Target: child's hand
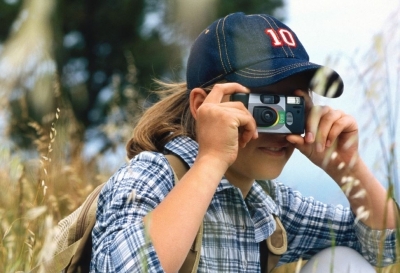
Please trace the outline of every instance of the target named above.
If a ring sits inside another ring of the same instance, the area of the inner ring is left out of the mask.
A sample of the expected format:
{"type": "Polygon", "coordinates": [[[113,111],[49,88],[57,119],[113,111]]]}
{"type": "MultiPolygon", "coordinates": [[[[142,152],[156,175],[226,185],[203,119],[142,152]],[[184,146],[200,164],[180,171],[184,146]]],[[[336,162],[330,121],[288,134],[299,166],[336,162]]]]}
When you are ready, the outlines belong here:
{"type": "Polygon", "coordinates": [[[305,97],[308,114],[306,126],[306,132],[304,137],[293,135],[288,135],[287,140],[292,143],[315,164],[328,172],[337,170],[355,163],[358,158],[358,127],[354,118],[339,110],[335,110],[327,106],[314,106],[309,96],[305,97]]]}
{"type": "Polygon", "coordinates": [[[208,95],[203,89],[196,88],[191,91],[190,100],[192,113],[196,120],[196,137],[199,144],[199,157],[204,156],[211,156],[226,163],[228,168],[236,159],[239,147],[244,147],[252,139],[256,139],[258,135],[255,120],[245,107],[242,102],[229,102],[229,95],[239,92],[249,93],[248,88],[236,83],[224,83],[222,84],[216,84],[212,90],[208,95]]]}

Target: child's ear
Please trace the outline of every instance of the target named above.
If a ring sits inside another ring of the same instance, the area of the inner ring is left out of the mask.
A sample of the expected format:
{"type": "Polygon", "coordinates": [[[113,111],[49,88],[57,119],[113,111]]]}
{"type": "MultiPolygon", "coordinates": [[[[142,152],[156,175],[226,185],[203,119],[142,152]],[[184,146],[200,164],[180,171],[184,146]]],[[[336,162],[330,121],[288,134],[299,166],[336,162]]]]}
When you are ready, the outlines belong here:
{"type": "Polygon", "coordinates": [[[207,96],[207,93],[201,88],[194,88],[190,93],[190,98],[189,96],[190,103],[190,107],[191,113],[196,120],[197,118],[197,110],[202,104],[207,96]]]}

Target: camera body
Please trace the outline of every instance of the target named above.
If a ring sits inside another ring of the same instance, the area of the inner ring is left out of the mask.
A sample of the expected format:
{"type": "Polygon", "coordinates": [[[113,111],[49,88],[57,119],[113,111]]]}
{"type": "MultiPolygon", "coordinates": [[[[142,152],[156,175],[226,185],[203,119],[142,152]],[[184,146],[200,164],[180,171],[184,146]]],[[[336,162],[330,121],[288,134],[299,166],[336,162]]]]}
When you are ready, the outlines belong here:
{"type": "Polygon", "coordinates": [[[303,97],[297,96],[290,96],[271,94],[258,94],[252,93],[248,94],[244,93],[236,93],[231,96],[231,101],[241,101],[253,116],[257,125],[257,129],[259,133],[299,134],[303,134],[305,129],[305,102],[303,97]]]}

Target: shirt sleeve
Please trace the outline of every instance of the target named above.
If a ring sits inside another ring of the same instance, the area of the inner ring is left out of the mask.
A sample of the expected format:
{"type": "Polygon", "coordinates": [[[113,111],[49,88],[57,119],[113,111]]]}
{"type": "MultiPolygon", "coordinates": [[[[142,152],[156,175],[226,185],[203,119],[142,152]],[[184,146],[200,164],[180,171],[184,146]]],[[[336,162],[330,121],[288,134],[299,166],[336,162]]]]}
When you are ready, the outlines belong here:
{"type": "Polygon", "coordinates": [[[93,242],[92,251],[91,272],[164,272],[154,248],[143,224],[143,217],[153,210],[165,197],[173,187],[174,177],[164,156],[154,153],[144,152],[120,169],[107,183],[99,196],[96,223],[92,233],[93,242]]]}
{"type": "Polygon", "coordinates": [[[399,258],[396,252],[396,230],[391,229],[379,230],[373,230],[360,221],[355,225],[356,234],[362,246],[361,250],[361,254],[372,264],[379,267],[382,267],[390,265],[396,262],[398,262],[399,258]]]}
{"type": "Polygon", "coordinates": [[[372,230],[360,221],[355,221],[355,217],[350,208],[346,208],[340,205],[335,206],[325,204],[316,200],[311,197],[304,197],[298,192],[279,183],[274,183],[275,199],[280,209],[282,223],[287,231],[288,237],[288,251],[281,257],[280,264],[292,262],[302,258],[306,260],[310,258],[321,250],[334,245],[339,246],[346,246],[354,249],[361,253],[365,259],[375,266],[385,266],[393,263],[396,259],[396,239],[395,230],[372,230]]]}

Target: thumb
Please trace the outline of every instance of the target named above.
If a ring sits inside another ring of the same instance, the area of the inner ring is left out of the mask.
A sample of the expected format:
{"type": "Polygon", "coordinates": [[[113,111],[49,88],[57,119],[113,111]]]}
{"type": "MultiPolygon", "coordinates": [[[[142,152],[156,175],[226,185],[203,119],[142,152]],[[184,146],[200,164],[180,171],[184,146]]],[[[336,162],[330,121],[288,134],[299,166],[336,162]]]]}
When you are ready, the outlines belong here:
{"type": "Polygon", "coordinates": [[[288,135],[286,138],[287,141],[294,145],[298,150],[299,146],[301,146],[305,144],[305,142],[304,138],[299,135],[288,135]]]}
{"type": "Polygon", "coordinates": [[[286,138],[287,141],[294,145],[295,148],[299,150],[302,154],[307,155],[309,155],[311,146],[310,144],[306,143],[305,138],[299,135],[288,135],[286,138]]]}
{"type": "Polygon", "coordinates": [[[313,153],[313,143],[310,143],[306,142],[305,138],[299,135],[288,135],[286,138],[288,142],[295,146],[294,147],[311,160],[311,156],[313,153]]]}

